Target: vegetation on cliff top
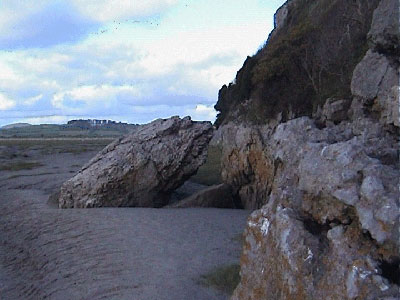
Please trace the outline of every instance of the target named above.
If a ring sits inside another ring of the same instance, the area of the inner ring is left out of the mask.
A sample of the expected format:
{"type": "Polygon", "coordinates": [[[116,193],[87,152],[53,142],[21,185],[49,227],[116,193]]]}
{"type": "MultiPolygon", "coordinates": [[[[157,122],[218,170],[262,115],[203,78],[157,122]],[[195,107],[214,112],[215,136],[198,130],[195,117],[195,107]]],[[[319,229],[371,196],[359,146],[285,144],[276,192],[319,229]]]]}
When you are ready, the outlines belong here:
{"type": "Polygon", "coordinates": [[[372,19],[372,13],[379,1],[375,0],[357,0],[353,1],[341,0],[294,0],[288,3],[289,10],[284,25],[274,31],[265,44],[256,55],[247,58],[242,68],[237,74],[235,82],[221,88],[218,101],[215,107],[219,112],[216,123],[217,126],[232,120],[259,123],[265,123],[269,118],[274,118],[281,112],[282,121],[298,116],[310,115],[330,97],[349,98],[352,72],[367,50],[367,35],[372,19]]]}

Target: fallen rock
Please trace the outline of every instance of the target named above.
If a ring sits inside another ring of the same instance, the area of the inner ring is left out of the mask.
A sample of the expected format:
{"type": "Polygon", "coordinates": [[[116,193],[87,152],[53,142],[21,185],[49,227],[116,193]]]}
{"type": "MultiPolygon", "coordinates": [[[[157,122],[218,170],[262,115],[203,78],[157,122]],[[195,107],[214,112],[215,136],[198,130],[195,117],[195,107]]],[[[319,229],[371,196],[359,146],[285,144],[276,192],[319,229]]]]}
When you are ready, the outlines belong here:
{"type": "Polygon", "coordinates": [[[224,208],[236,208],[231,189],[229,185],[225,184],[220,184],[209,187],[198,192],[189,197],[178,202],[168,206],[168,207],[173,208],[203,207],[224,208]]]}
{"type": "Polygon", "coordinates": [[[188,117],[181,119],[177,116],[165,120],[159,119],[139,128],[133,133],[115,141],[105,148],[80,170],[78,174],[63,184],[60,191],[59,208],[82,208],[110,206],[114,207],[123,206],[160,207],[168,204],[170,194],[196,172],[199,167],[205,162],[207,154],[207,147],[213,133],[213,128],[210,122],[194,122],[188,117]]]}

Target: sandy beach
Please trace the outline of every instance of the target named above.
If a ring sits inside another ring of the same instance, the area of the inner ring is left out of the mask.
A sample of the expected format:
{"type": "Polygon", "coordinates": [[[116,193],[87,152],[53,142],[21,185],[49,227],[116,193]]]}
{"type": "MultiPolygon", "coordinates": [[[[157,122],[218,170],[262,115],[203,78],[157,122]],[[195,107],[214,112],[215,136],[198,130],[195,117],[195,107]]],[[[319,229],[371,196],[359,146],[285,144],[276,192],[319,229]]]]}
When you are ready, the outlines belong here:
{"type": "Polygon", "coordinates": [[[228,295],[199,283],[200,276],[218,267],[239,262],[241,245],[237,238],[244,229],[250,211],[225,209],[165,209],[119,208],[77,209],[61,210],[47,203],[50,195],[97,152],[93,151],[78,153],[56,153],[44,154],[39,149],[2,147],[2,158],[9,163],[23,158],[38,163],[32,170],[0,171],[0,299],[159,299],[229,299],[228,295]],[[6,157],[10,152],[12,157],[6,157]]]}

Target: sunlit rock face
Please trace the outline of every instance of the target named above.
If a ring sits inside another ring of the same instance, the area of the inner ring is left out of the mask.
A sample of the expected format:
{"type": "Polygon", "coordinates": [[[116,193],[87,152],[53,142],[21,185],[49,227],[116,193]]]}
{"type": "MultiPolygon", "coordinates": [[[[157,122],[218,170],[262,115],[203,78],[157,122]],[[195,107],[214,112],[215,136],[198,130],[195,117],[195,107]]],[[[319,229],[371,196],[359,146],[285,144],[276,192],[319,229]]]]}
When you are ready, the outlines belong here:
{"type": "Polygon", "coordinates": [[[108,146],[96,156],[72,178],[62,185],[59,200],[59,208],[81,208],[110,206],[114,207],[123,206],[160,207],[168,204],[170,193],[196,172],[199,167],[204,163],[207,155],[207,147],[213,133],[213,128],[210,122],[194,122],[187,118],[173,117],[165,120],[160,119],[146,125],[141,126],[132,133],[125,137],[117,140],[108,146]]]}
{"type": "Polygon", "coordinates": [[[382,0],[374,12],[371,31],[368,35],[370,48],[355,68],[351,80],[351,98],[330,97],[311,115],[285,121],[279,116],[265,120],[264,124],[256,125],[245,122],[231,122],[221,125],[218,133],[223,147],[222,178],[229,185],[244,207],[255,210],[248,220],[241,262],[241,281],[232,298],[236,300],[287,299],[398,299],[400,283],[399,194],[399,77],[398,34],[391,26],[399,20],[384,12],[394,9],[398,11],[398,0],[382,0]]]}

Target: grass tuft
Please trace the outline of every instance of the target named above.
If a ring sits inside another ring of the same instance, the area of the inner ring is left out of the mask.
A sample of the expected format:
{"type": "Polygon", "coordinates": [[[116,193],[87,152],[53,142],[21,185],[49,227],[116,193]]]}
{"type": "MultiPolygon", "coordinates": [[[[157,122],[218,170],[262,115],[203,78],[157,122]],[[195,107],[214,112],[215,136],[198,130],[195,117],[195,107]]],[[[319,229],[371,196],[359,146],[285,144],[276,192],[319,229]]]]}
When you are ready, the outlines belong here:
{"type": "Polygon", "coordinates": [[[218,267],[210,272],[206,274],[201,276],[200,283],[206,286],[215,288],[232,296],[234,290],[240,282],[240,278],[239,271],[240,273],[240,268],[239,264],[232,264],[218,267]]]}
{"type": "Polygon", "coordinates": [[[207,185],[209,186],[222,183],[221,176],[221,163],[222,149],[217,146],[209,146],[207,159],[205,164],[200,167],[197,172],[194,176],[192,176],[190,180],[196,183],[201,184],[207,185]]]}
{"type": "Polygon", "coordinates": [[[27,170],[31,170],[38,167],[43,166],[41,163],[35,162],[18,161],[16,162],[0,165],[0,170],[5,171],[14,171],[27,170]]]}
{"type": "Polygon", "coordinates": [[[239,233],[237,234],[233,237],[230,239],[234,242],[239,242],[237,243],[243,244],[245,240],[244,235],[243,233],[239,233]]]}

